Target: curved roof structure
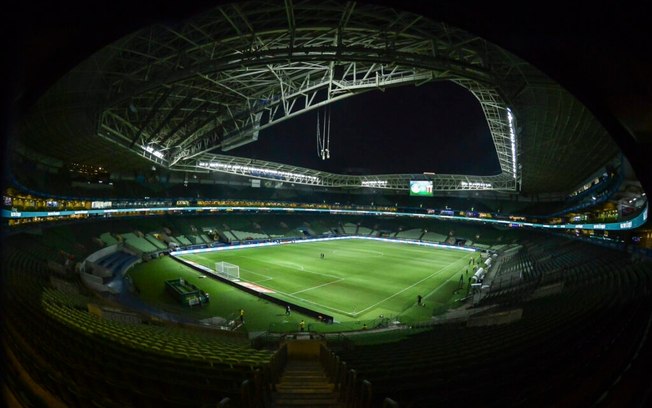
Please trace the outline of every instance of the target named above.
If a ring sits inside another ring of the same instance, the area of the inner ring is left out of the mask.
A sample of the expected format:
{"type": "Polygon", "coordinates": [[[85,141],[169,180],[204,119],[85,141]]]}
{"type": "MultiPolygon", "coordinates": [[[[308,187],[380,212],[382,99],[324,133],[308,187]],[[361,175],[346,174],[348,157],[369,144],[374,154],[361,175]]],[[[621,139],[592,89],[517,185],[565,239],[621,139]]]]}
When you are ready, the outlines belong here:
{"type": "Polygon", "coordinates": [[[483,39],[449,25],[411,13],[373,5],[327,1],[287,2],[253,1],[221,6],[180,23],[154,25],[133,33],[104,48],[70,72],[45,95],[22,125],[21,137],[28,148],[63,161],[102,163],[115,172],[141,169],[155,162],[172,170],[205,172],[214,171],[332,187],[363,187],[408,189],[408,180],[424,175],[348,176],[298,168],[288,163],[254,162],[227,154],[231,147],[255,141],[260,130],[326,104],[373,89],[446,80],[460,84],[474,94],[482,106],[498,156],[501,173],[495,176],[433,175],[436,190],[522,190],[528,193],[569,192],[619,152],[609,135],[585,107],[560,86],[527,63],[483,39]]]}

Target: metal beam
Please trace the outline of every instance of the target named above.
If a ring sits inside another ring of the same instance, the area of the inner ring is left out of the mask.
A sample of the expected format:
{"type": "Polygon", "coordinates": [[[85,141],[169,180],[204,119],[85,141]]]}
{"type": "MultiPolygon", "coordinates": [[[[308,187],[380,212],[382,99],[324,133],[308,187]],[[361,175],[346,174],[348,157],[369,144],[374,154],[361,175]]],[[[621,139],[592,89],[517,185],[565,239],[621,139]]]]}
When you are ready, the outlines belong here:
{"type": "MultiPolygon", "coordinates": [[[[517,145],[508,118],[508,109],[494,69],[511,76],[510,58],[497,53],[488,55],[491,46],[483,40],[455,28],[410,14],[358,5],[353,1],[342,4],[297,3],[287,0],[281,3],[241,3],[217,8],[206,17],[179,27],[143,30],[120,42],[120,64],[125,72],[121,76],[112,70],[105,82],[113,84],[112,97],[106,105],[101,134],[106,138],[123,137],[122,128],[109,131],[111,126],[125,126],[114,118],[121,115],[124,121],[129,121],[127,103],[135,98],[145,105],[150,100],[153,107],[129,147],[134,147],[148,123],[164,110],[159,89],[166,86],[167,95],[186,95],[167,112],[154,131],[140,144],[145,145],[161,135],[159,142],[165,143],[172,169],[187,166],[220,146],[226,134],[258,131],[330,103],[369,90],[439,80],[451,80],[465,87],[475,95],[482,107],[493,139],[502,173],[492,184],[514,188],[520,180],[517,170],[517,145]],[[211,113],[216,120],[193,121],[211,102],[217,106],[211,113]],[[199,108],[194,97],[199,88],[203,94],[199,108]],[[179,65],[180,56],[193,63],[179,65]]],[[[331,185],[356,186],[360,180],[321,175],[331,185]]],[[[449,182],[440,181],[442,188],[461,188],[462,179],[448,175],[449,182]]],[[[470,185],[482,186],[484,181],[465,181],[465,189],[470,185]]]]}

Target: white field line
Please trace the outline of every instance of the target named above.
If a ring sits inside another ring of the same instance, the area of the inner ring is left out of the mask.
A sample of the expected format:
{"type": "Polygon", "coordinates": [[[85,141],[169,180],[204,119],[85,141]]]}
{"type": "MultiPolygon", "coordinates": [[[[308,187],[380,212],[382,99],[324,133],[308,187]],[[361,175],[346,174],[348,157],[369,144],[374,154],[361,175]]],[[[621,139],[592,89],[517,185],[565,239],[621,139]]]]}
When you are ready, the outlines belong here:
{"type": "Polygon", "coordinates": [[[283,265],[288,265],[294,268],[299,270],[304,271],[304,267],[302,265],[294,263],[295,262],[281,261],[280,262],[276,262],[277,266],[278,264],[283,265]]]}
{"type": "Polygon", "coordinates": [[[261,274],[251,270],[243,268],[239,268],[243,271],[266,278],[266,280],[270,280],[275,278],[272,277],[267,275],[261,274]]]}
{"type": "Polygon", "coordinates": [[[455,277],[456,277],[456,274],[452,274],[450,278],[434,289],[422,298],[425,300],[427,299],[436,292],[441,289],[444,285],[450,281],[455,277]]]}
{"type": "Polygon", "coordinates": [[[247,281],[246,282],[254,283],[255,284],[259,284],[263,282],[268,282],[266,281],[274,280],[274,278],[273,278],[269,277],[271,278],[267,278],[260,280],[253,281],[255,280],[247,281]]]}
{"type": "Polygon", "coordinates": [[[462,260],[468,260],[464,258],[460,258],[455,262],[445,267],[440,269],[424,278],[403,289],[376,303],[370,306],[355,313],[355,315],[359,315],[396,296],[408,290],[426,280],[448,269],[453,266],[458,264],[462,260]]]}
{"type": "MultiPolygon", "coordinates": [[[[275,265],[281,267],[287,267],[298,270],[307,273],[324,276],[337,279],[341,278],[338,276],[327,274],[316,272],[305,270],[304,266],[293,262],[283,261],[278,261],[266,260],[264,261],[259,261],[265,263],[275,265]]],[[[246,259],[250,259],[252,258],[246,257],[242,257],[246,259]]]]}
{"type": "Polygon", "coordinates": [[[351,256],[357,256],[359,255],[353,253],[367,253],[382,256],[386,255],[383,252],[374,250],[360,249],[336,249],[331,252],[331,253],[336,254],[347,255],[347,253],[351,256]]]}
{"type": "MultiPolygon", "coordinates": [[[[308,273],[310,274],[324,276],[336,279],[340,279],[342,277],[329,274],[325,274],[323,273],[306,270],[301,267],[301,270],[295,267],[292,269],[300,270],[304,273],[308,273]]],[[[274,262],[271,262],[269,263],[273,263],[279,266],[285,266],[287,265],[282,265],[278,263],[274,262]]]]}
{"type": "Polygon", "coordinates": [[[331,306],[322,305],[322,304],[312,301],[287,293],[276,290],[276,293],[292,298],[299,300],[299,301],[314,305],[320,308],[337,312],[343,314],[351,316],[351,313],[335,308],[331,306]]]}
{"type": "Polygon", "coordinates": [[[336,280],[319,285],[305,289],[294,292],[290,295],[296,295],[296,294],[308,291],[319,288],[325,286],[333,284],[338,282],[344,280],[344,278],[341,278],[336,280]]]}
{"type": "MultiPolygon", "coordinates": [[[[251,274],[259,276],[265,278],[261,280],[246,280],[247,282],[256,283],[260,283],[275,279],[272,277],[267,275],[261,274],[251,270],[243,268],[239,269],[249,274],[251,274]]],[[[196,255],[199,257],[209,262],[213,261],[205,257],[200,255],[196,255]]]]}
{"type": "MultiPolygon", "coordinates": [[[[302,298],[289,293],[282,292],[275,289],[276,293],[293,298],[298,300],[324,309],[333,311],[353,317],[355,317],[364,312],[392,298],[426,280],[446,270],[460,261],[467,259],[462,258],[457,261],[442,268],[421,280],[382,300],[360,311],[354,313],[345,311],[329,306],[323,305],[319,303],[302,298]]],[[[295,267],[294,269],[301,270],[306,273],[330,277],[340,280],[344,279],[337,276],[309,271],[295,267]]],[[[253,272],[252,273],[269,278],[266,280],[272,280],[275,278],[253,272]]],[[[277,262],[268,262],[279,266],[288,266],[277,262]]],[[[207,260],[203,255],[197,255],[200,257],[207,260]]],[[[292,263],[296,266],[301,266],[296,264],[292,263]]],[[[333,281],[326,284],[334,283],[333,281]]],[[[410,250],[413,248],[405,248],[410,250]]],[[[337,251],[336,249],[331,252],[337,251]]]]}

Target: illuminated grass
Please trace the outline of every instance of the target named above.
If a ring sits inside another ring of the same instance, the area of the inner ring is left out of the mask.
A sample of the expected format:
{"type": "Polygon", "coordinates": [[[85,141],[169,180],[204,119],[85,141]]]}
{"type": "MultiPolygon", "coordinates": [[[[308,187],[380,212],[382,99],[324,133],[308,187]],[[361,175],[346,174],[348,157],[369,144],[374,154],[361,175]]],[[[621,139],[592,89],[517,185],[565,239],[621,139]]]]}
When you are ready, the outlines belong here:
{"type": "MultiPolygon", "coordinates": [[[[412,322],[428,320],[434,309],[450,303],[466,291],[457,291],[461,274],[465,273],[473,253],[388,242],[350,239],[344,240],[315,242],[192,254],[183,257],[214,269],[215,262],[223,261],[240,265],[240,278],[274,291],[277,298],[308,307],[334,316],[338,324],[329,326],[310,320],[311,329],[326,331],[360,329],[364,323],[370,328],[381,323],[380,315],[412,322]],[[417,295],[423,295],[426,307],[416,306],[417,295]],[[326,254],[321,260],[320,253],[326,254]]],[[[287,319],[282,308],[209,278],[199,279],[200,274],[166,258],[136,268],[130,273],[141,291],[141,297],[153,305],[200,316],[216,315],[230,317],[241,307],[245,308],[248,328],[258,330],[273,329],[287,331],[295,330],[299,320],[306,317],[294,314],[287,319]],[[211,303],[200,310],[190,311],[170,305],[171,301],[163,292],[162,281],[182,276],[211,294],[211,303]]]]}

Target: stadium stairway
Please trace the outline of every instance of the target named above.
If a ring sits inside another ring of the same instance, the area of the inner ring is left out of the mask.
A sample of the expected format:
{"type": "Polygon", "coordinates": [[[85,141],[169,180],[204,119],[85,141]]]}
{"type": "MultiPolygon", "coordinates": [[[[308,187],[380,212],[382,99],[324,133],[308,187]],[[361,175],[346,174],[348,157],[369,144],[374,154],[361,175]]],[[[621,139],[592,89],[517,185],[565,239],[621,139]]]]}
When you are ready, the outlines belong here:
{"type": "Polygon", "coordinates": [[[297,341],[288,343],[288,355],[285,367],[275,387],[275,391],[272,396],[272,407],[277,408],[290,407],[295,408],[300,407],[335,408],[344,407],[338,401],[339,394],[336,390],[335,384],[328,377],[320,359],[321,342],[313,341],[297,341]]]}
{"type": "Polygon", "coordinates": [[[318,359],[307,359],[289,358],[285,368],[276,387],[276,391],[273,396],[273,407],[281,408],[284,407],[311,407],[334,408],[344,407],[338,401],[338,394],[335,390],[335,386],[326,375],[323,367],[318,359]]]}

